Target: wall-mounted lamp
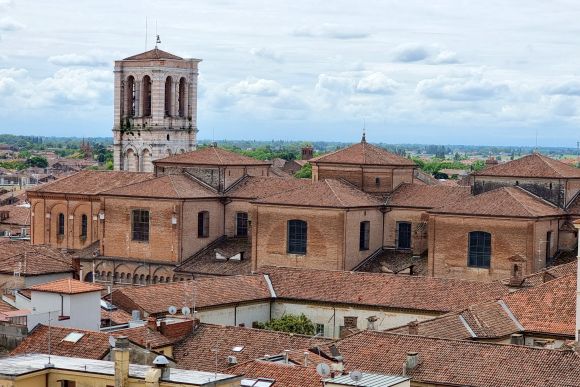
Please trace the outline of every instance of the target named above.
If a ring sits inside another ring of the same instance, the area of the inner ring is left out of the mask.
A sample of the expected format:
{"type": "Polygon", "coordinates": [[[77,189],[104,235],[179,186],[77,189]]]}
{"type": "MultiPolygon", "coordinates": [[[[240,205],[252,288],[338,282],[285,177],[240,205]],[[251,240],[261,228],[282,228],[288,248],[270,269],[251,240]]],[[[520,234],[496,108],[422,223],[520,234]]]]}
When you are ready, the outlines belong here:
{"type": "Polygon", "coordinates": [[[102,212],[99,212],[99,218],[100,220],[104,220],[105,219],[105,215],[104,211],[100,211],[102,212]]]}
{"type": "Polygon", "coordinates": [[[171,218],[171,224],[173,225],[177,225],[177,217],[174,213],[171,218]]]}

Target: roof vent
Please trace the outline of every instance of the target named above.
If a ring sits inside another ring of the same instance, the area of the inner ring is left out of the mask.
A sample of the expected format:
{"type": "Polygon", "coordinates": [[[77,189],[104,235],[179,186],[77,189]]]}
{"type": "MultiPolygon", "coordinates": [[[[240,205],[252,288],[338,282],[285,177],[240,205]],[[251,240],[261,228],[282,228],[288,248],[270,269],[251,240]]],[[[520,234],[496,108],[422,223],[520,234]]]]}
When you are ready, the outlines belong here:
{"type": "Polygon", "coordinates": [[[140,311],[138,310],[132,310],[131,317],[132,315],[131,320],[134,321],[140,321],[141,319],[140,311]]]}
{"type": "Polygon", "coordinates": [[[159,368],[161,368],[166,367],[169,363],[168,359],[164,356],[163,355],[159,355],[153,360],[153,364],[159,368]]]}
{"type": "Polygon", "coordinates": [[[417,352],[407,352],[406,363],[406,370],[411,370],[417,367],[420,363],[419,356],[417,352]]]}

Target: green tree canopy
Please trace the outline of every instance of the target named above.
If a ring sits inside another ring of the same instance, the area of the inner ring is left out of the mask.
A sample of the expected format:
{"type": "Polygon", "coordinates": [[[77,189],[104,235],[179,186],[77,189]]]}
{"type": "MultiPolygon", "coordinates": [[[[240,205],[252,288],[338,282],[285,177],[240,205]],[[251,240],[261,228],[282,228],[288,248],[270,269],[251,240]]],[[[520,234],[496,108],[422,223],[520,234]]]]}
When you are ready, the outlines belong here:
{"type": "Polygon", "coordinates": [[[303,314],[298,315],[287,314],[278,319],[273,319],[269,322],[256,324],[258,328],[262,329],[307,335],[314,335],[315,331],[315,327],[311,320],[303,314]]]}

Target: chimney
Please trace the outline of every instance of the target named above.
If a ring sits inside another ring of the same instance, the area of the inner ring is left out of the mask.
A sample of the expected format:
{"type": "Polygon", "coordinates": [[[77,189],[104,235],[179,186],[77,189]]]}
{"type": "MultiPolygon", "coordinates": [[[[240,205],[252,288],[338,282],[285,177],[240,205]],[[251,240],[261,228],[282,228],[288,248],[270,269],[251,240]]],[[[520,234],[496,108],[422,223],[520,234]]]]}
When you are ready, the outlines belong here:
{"type": "Polygon", "coordinates": [[[153,361],[153,366],[146,372],[145,377],[145,387],[160,387],[160,379],[162,378],[169,379],[170,368],[168,367],[169,361],[162,355],[158,355],[153,361]]]}
{"type": "Polygon", "coordinates": [[[289,362],[289,356],[290,350],[284,350],[283,359],[284,357],[284,364],[288,364],[289,362]]]}
{"type": "Polygon", "coordinates": [[[420,363],[419,358],[419,356],[417,352],[407,352],[405,367],[407,371],[412,370],[417,367],[420,363]]]}
{"type": "Polygon", "coordinates": [[[301,159],[304,160],[310,160],[313,156],[313,147],[309,145],[304,147],[301,150],[301,159]]]}
{"type": "Polygon", "coordinates": [[[192,325],[193,331],[197,330],[197,329],[200,325],[201,323],[199,318],[195,318],[193,319],[193,323],[192,325]]]}
{"type": "Polygon", "coordinates": [[[357,323],[358,317],[354,316],[345,316],[344,319],[344,328],[347,329],[357,329],[357,323]]]}
{"type": "Polygon", "coordinates": [[[167,322],[165,321],[161,321],[159,326],[159,330],[162,335],[165,335],[167,331],[167,322]]]}
{"type": "Polygon", "coordinates": [[[415,320],[408,323],[408,331],[409,335],[419,335],[419,324],[417,320],[415,320]]]}
{"type": "Polygon", "coordinates": [[[154,317],[148,317],[147,321],[147,325],[148,329],[152,331],[156,331],[158,330],[156,318],[154,317]]]}
{"type": "Polygon", "coordinates": [[[524,345],[524,338],[523,334],[512,334],[510,339],[510,343],[514,345],[524,345]]]}
{"type": "Polygon", "coordinates": [[[128,376],[129,378],[129,357],[130,353],[128,337],[124,336],[120,336],[116,338],[115,347],[113,350],[114,363],[115,375],[115,387],[128,387],[129,385],[128,376]]]}
{"type": "Polygon", "coordinates": [[[304,357],[304,366],[308,366],[308,359],[309,353],[308,351],[304,351],[303,353],[304,357]]]}
{"type": "Polygon", "coordinates": [[[513,264],[512,267],[509,285],[514,287],[518,287],[522,284],[523,280],[523,274],[521,269],[519,265],[517,264],[513,264]]]}

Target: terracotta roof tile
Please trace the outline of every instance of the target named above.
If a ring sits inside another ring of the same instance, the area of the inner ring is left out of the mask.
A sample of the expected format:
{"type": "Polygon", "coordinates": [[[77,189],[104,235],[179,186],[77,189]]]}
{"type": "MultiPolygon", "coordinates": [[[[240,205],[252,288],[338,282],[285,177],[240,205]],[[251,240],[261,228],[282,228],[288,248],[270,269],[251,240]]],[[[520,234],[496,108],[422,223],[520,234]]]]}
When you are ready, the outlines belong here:
{"type": "Polygon", "coordinates": [[[21,276],[29,276],[56,273],[73,272],[72,261],[71,257],[57,249],[46,246],[38,245],[31,245],[29,241],[19,241],[0,238],[0,273],[9,274],[13,274],[15,270],[19,270],[21,276]]]}
{"type": "Polygon", "coordinates": [[[11,312],[17,310],[19,310],[18,309],[9,304],[5,301],[1,299],[0,300],[0,313],[5,312],[11,312]]]}
{"type": "Polygon", "coordinates": [[[4,206],[0,206],[0,212],[7,211],[8,213],[8,218],[0,222],[4,224],[9,224],[21,226],[30,226],[30,207],[26,206],[16,205],[6,205],[4,206]]]}
{"type": "Polygon", "coordinates": [[[277,355],[282,353],[286,350],[302,352],[306,349],[331,342],[331,340],[322,338],[314,338],[307,336],[266,330],[226,326],[221,326],[205,324],[200,324],[195,331],[174,346],[173,356],[179,367],[185,369],[192,369],[206,371],[214,371],[216,366],[216,353],[214,349],[217,345],[218,370],[224,370],[230,366],[226,360],[229,355],[236,356],[238,363],[242,363],[269,355],[277,355]],[[244,347],[241,351],[235,352],[231,350],[237,346],[244,347]]]}
{"type": "Polygon", "coordinates": [[[522,346],[496,344],[401,335],[372,331],[363,331],[339,341],[336,345],[344,359],[345,367],[350,370],[357,369],[363,371],[387,374],[400,374],[408,352],[418,352],[420,363],[417,367],[407,372],[407,376],[411,377],[413,382],[426,384],[481,387],[515,387],[580,386],[580,357],[573,351],[563,351],[522,346]]]}
{"type": "Polygon", "coordinates": [[[567,212],[571,215],[578,216],[580,216],[580,192],[579,192],[572,201],[568,204],[566,208],[567,212]]]}
{"type": "Polygon", "coordinates": [[[193,325],[191,320],[185,320],[187,321],[173,323],[165,325],[164,332],[161,332],[159,326],[155,331],[146,325],[138,327],[118,330],[113,333],[116,336],[127,336],[129,340],[146,348],[150,348],[154,349],[169,346],[184,338],[187,335],[192,332],[192,327],[193,325]]]}
{"type": "MultiPolygon", "coordinates": [[[[520,287],[531,287],[540,285],[544,283],[549,280],[561,277],[566,275],[573,274],[577,273],[577,261],[575,260],[572,262],[546,268],[538,272],[528,275],[524,277],[520,287]]],[[[503,281],[505,285],[509,284],[509,278],[503,281]]]]}
{"type": "Polygon", "coordinates": [[[472,174],[476,176],[514,177],[560,178],[580,178],[580,169],[538,153],[534,153],[506,163],[494,165],[472,174]]]}
{"type": "Polygon", "coordinates": [[[290,364],[275,363],[270,361],[254,360],[229,368],[228,372],[234,374],[240,374],[247,378],[266,378],[275,380],[275,386],[278,387],[317,386],[322,386],[321,378],[313,367],[306,367],[290,363],[290,364]]]}
{"type": "Polygon", "coordinates": [[[170,59],[183,60],[183,58],[167,52],[159,49],[157,47],[153,49],[139,54],[137,54],[126,58],[123,60],[140,60],[161,59],[170,59]]]}
{"type": "Polygon", "coordinates": [[[331,303],[339,303],[370,306],[441,312],[447,312],[464,308],[478,301],[498,299],[508,293],[508,288],[499,282],[482,282],[453,279],[392,275],[388,274],[353,272],[312,270],[271,267],[261,267],[261,271],[268,274],[278,298],[331,303]]]}
{"type": "Polygon", "coordinates": [[[234,237],[230,238],[225,238],[219,241],[208,249],[205,249],[186,260],[173,271],[208,275],[236,275],[251,274],[252,270],[251,261],[251,242],[249,238],[245,237],[234,237]],[[241,260],[229,259],[240,252],[244,255],[241,260]],[[218,260],[215,255],[218,253],[227,258],[218,260]]]}
{"type": "Polygon", "coordinates": [[[85,195],[97,195],[105,191],[154,178],[154,173],[127,172],[123,171],[99,171],[85,170],[57,180],[28,190],[27,193],[61,193],[85,195]]]}
{"type": "Polygon", "coordinates": [[[226,191],[226,195],[231,198],[250,199],[255,199],[262,198],[303,187],[308,187],[313,184],[311,180],[291,178],[267,177],[259,177],[247,176],[239,182],[226,191]]]}
{"type": "Polygon", "coordinates": [[[99,292],[103,290],[102,286],[93,284],[93,283],[84,282],[69,278],[63,279],[45,283],[32,286],[27,289],[33,291],[56,293],[65,294],[77,294],[91,292],[99,292]]]}
{"type": "Polygon", "coordinates": [[[386,202],[387,206],[401,207],[424,208],[433,208],[440,207],[448,203],[454,203],[467,197],[471,196],[470,187],[451,187],[443,185],[421,185],[404,183],[399,186],[388,198],[386,202]]]}
{"type": "MultiPolygon", "coordinates": [[[[108,354],[110,349],[109,338],[110,334],[101,332],[51,326],[50,328],[51,344],[51,354],[60,356],[75,357],[90,359],[101,359],[108,354]],[[62,340],[68,335],[75,332],[84,334],[76,343],[62,340]]],[[[37,353],[48,353],[48,345],[49,329],[47,325],[38,324],[30,333],[11,353],[11,355],[19,355],[37,353]]]]}
{"type": "Polygon", "coordinates": [[[326,179],[328,180],[312,182],[310,185],[305,185],[299,188],[279,193],[256,200],[255,203],[262,204],[272,204],[317,207],[347,208],[360,207],[377,207],[381,205],[381,201],[374,196],[368,194],[342,181],[326,179]]]}
{"type": "Polygon", "coordinates": [[[166,315],[170,305],[176,306],[193,305],[193,294],[195,294],[195,306],[199,309],[207,307],[250,301],[269,299],[270,293],[266,281],[262,275],[248,275],[246,276],[231,276],[198,278],[194,281],[186,281],[137,287],[128,287],[117,289],[112,293],[114,304],[128,312],[135,309],[140,309],[150,314],[159,315],[166,315]]]}
{"type": "Polygon", "coordinates": [[[413,161],[401,156],[395,154],[364,141],[352,145],[346,148],[327,154],[319,156],[308,161],[313,164],[321,164],[325,163],[340,164],[375,165],[404,166],[415,167],[416,165],[413,161]]]}
{"type": "Polygon", "coordinates": [[[562,216],[566,213],[557,207],[519,187],[503,187],[474,196],[467,197],[454,203],[449,203],[442,207],[430,211],[431,213],[440,214],[451,214],[489,216],[501,216],[530,218],[556,216],[562,216]]]}
{"type": "Polygon", "coordinates": [[[256,165],[270,165],[270,161],[265,161],[259,160],[217,147],[211,146],[188,152],[177,154],[160,159],[154,161],[154,164],[168,164],[191,165],[218,166],[233,166],[256,165]]]}
{"type": "Polygon", "coordinates": [[[119,309],[110,311],[101,309],[101,320],[110,320],[112,325],[121,325],[129,323],[132,319],[132,315],[123,310],[119,309]]]}
{"type": "Polygon", "coordinates": [[[106,191],[101,194],[111,196],[126,196],[156,198],[175,199],[214,198],[219,196],[216,193],[211,191],[187,176],[182,174],[177,175],[167,175],[143,181],[106,191]]]}

